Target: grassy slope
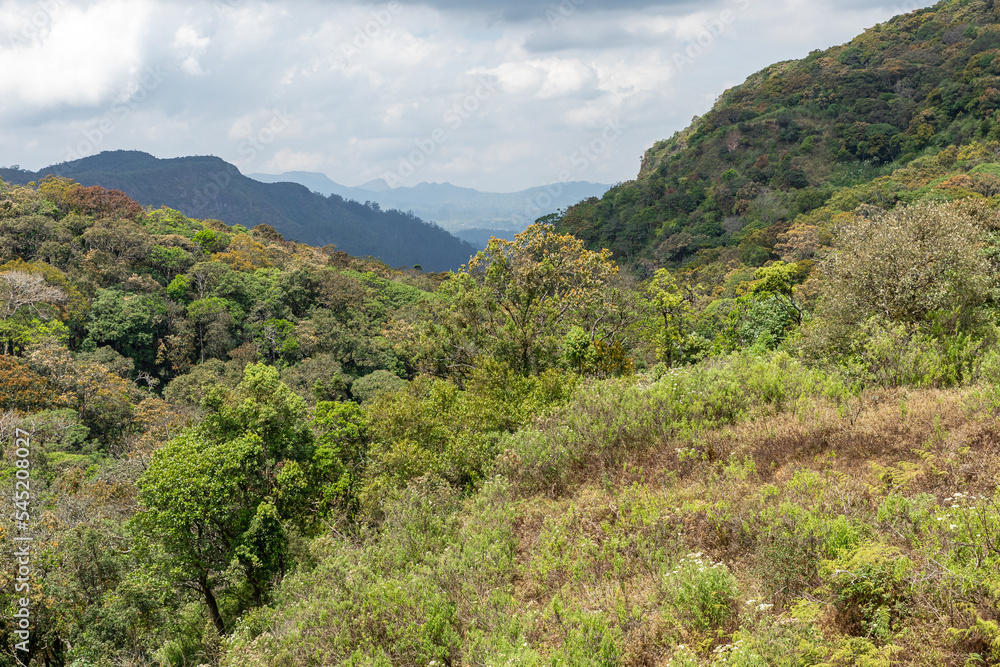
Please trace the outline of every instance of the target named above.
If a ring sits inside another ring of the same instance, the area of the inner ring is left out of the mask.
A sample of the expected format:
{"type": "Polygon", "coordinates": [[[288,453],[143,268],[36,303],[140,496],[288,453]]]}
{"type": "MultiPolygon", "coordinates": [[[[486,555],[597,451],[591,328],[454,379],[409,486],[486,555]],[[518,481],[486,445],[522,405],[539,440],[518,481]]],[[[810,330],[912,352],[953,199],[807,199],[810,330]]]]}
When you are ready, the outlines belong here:
{"type": "Polygon", "coordinates": [[[974,654],[995,665],[1000,522],[995,511],[995,476],[1000,467],[998,395],[991,389],[848,391],[837,377],[807,370],[780,354],[770,360],[739,357],[671,372],[656,382],[605,381],[584,386],[566,407],[507,438],[493,478],[466,501],[424,479],[385,505],[387,519],[380,534],[325,538],[312,545],[317,567],[283,583],[276,607],[247,620],[231,641],[227,665],[377,664],[576,665],[890,665],[961,665],[974,654]]]}

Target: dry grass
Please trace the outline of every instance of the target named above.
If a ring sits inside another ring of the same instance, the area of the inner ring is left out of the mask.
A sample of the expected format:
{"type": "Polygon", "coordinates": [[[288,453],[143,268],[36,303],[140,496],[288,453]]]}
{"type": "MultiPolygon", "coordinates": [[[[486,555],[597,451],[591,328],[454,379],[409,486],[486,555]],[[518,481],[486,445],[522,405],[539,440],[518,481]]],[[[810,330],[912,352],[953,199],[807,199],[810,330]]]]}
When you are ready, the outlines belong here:
{"type": "MultiPolygon", "coordinates": [[[[718,641],[685,631],[660,603],[661,565],[689,551],[700,551],[724,562],[738,578],[743,598],[766,599],[773,583],[774,549],[783,547],[764,534],[766,514],[783,501],[867,525],[887,495],[929,493],[939,499],[955,491],[993,494],[1000,465],[1000,424],[977,400],[973,389],[878,391],[839,406],[818,399],[773,417],[703,433],[694,440],[617,450],[576,465],[562,493],[536,495],[522,501],[516,526],[519,545],[515,601],[526,608],[551,609],[554,601],[617,618],[622,632],[623,665],[666,665],[676,643],[699,642],[704,656],[718,641]],[[819,486],[813,489],[797,480],[808,472],[819,486]],[[697,453],[693,460],[677,453],[685,449],[697,453]],[[733,467],[740,460],[754,464],[733,467]]],[[[990,654],[981,632],[959,638],[947,628],[973,627],[974,619],[950,603],[914,594],[914,610],[897,628],[892,665],[962,665],[971,653],[990,654]]],[[[785,594],[770,592],[776,618],[797,599],[827,600],[825,611],[814,623],[830,647],[858,628],[835,610],[816,571],[807,568],[791,577],[785,594]]],[[[915,590],[928,588],[927,579],[946,576],[913,547],[912,539],[869,524],[868,535],[901,548],[916,564],[924,579],[915,590]]],[[[530,639],[552,648],[561,645],[560,618],[541,613],[530,639]]],[[[823,536],[803,534],[795,552],[801,560],[824,558],[823,536]]],[[[983,609],[979,616],[993,619],[995,611],[983,609]]],[[[790,526],[789,536],[802,527],[790,526]]]]}

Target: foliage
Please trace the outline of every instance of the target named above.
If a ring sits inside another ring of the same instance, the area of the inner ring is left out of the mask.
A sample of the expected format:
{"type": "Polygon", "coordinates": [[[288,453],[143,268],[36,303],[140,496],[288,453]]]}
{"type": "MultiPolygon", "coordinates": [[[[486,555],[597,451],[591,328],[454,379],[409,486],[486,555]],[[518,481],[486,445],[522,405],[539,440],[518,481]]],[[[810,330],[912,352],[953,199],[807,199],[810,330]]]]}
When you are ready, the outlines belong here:
{"type": "MultiPolygon", "coordinates": [[[[138,485],[142,506],[133,523],[150,542],[145,551],[153,558],[157,547],[163,550],[169,577],[202,594],[216,629],[221,635],[229,630],[217,596],[221,593],[236,597],[236,611],[241,611],[240,592],[227,589],[248,586],[253,604],[265,602],[272,578],[283,573],[287,566],[287,539],[283,523],[290,515],[280,516],[275,506],[277,487],[285,480],[273,471],[282,463],[308,460],[312,454],[312,434],[305,423],[304,402],[279,382],[276,370],[252,364],[246,368],[244,378],[229,397],[211,392],[205,401],[212,411],[200,426],[189,428],[157,450],[138,485]]],[[[289,511],[302,512],[301,506],[289,511]]]]}
{"type": "MultiPolygon", "coordinates": [[[[689,129],[649,150],[638,179],[537,223],[510,242],[496,240],[455,274],[424,274],[286,240],[270,223],[249,229],[168,209],[144,210],[117,193],[54,176],[24,187],[0,183],[0,442],[27,431],[32,442],[27,459],[11,445],[0,474],[13,498],[18,470],[31,469],[33,663],[86,665],[511,664],[542,665],[784,665],[993,664],[1000,655],[1000,532],[996,491],[1000,364],[996,321],[1000,135],[995,127],[996,11],[978,1],[945,3],[888,21],[847,45],[769,68],[729,92],[689,129]]],[[[0,568],[0,607],[14,610],[15,560],[0,568]]],[[[10,613],[0,620],[9,665],[15,627],[10,613]]],[[[8,554],[17,549],[12,530],[0,530],[8,554]]]]}
{"type": "Polygon", "coordinates": [[[955,309],[958,323],[968,323],[972,309],[986,302],[990,295],[992,269],[983,254],[985,232],[989,231],[989,217],[983,212],[957,204],[939,205],[922,204],[868,217],[858,217],[838,233],[838,250],[823,267],[826,278],[825,304],[845,323],[853,325],[875,315],[889,322],[927,322],[932,313],[955,309]]]}
{"type": "MultiPolygon", "coordinates": [[[[245,251],[254,247],[249,237],[242,239],[212,223],[193,230],[177,224],[172,214],[144,213],[137,201],[154,203],[207,221],[217,218],[234,227],[250,228],[267,226],[281,236],[357,257],[375,257],[393,267],[421,265],[428,271],[449,271],[467,262],[476,249],[439,227],[401,210],[384,210],[334,195],[324,196],[292,183],[264,184],[241,174],[236,167],[217,158],[195,157],[161,160],[140,151],[109,151],[57,166],[61,177],[51,177],[52,166],[35,173],[0,167],[0,178],[21,185],[38,182],[43,199],[52,201],[60,217],[68,213],[114,220],[126,219],[157,230],[157,234],[177,233],[178,227],[189,239],[202,232],[222,232],[221,237],[207,233],[194,240],[205,254],[222,253],[243,268],[260,264],[245,251]],[[101,183],[113,182],[124,191],[79,186],[68,179],[101,183]]],[[[277,237],[258,238],[254,241],[270,247],[277,237]]]]}
{"type": "Polygon", "coordinates": [[[395,375],[385,370],[378,370],[354,381],[351,386],[351,392],[354,397],[362,402],[370,400],[382,393],[398,390],[406,386],[406,383],[395,375]]]}
{"type": "MultiPolygon", "coordinates": [[[[470,260],[468,278],[460,284],[457,300],[467,307],[473,305],[483,313],[476,319],[467,316],[463,323],[477,347],[487,349],[492,357],[522,372],[536,372],[554,364],[557,357],[558,341],[566,332],[570,323],[581,323],[586,310],[603,301],[602,292],[609,287],[617,269],[609,260],[610,252],[590,252],[573,236],[556,234],[550,225],[534,224],[510,242],[493,238],[486,249],[470,260]]],[[[587,333],[611,343],[616,332],[593,329],[587,333]]]]}
{"type": "Polygon", "coordinates": [[[695,629],[701,631],[722,628],[733,614],[738,594],[737,582],[724,563],[707,562],[701,553],[690,553],[680,560],[675,568],[666,574],[663,586],[664,603],[671,606],[676,613],[695,629]]]}

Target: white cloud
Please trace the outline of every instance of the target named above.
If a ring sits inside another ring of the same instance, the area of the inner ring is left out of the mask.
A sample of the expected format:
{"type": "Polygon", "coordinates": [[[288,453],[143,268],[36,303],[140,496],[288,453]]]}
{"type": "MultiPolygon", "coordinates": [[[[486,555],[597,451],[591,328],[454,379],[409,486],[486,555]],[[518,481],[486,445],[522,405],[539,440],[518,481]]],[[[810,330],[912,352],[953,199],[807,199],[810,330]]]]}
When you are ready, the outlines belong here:
{"type": "Polygon", "coordinates": [[[264,169],[271,173],[281,173],[289,171],[313,171],[322,169],[325,165],[326,159],[324,153],[299,152],[286,148],[282,148],[264,165],[264,169]]]}
{"type": "Polygon", "coordinates": [[[634,177],[643,150],[687,124],[728,86],[766,65],[845,41],[891,13],[877,2],[754,0],[747,10],[748,0],[677,2],[586,0],[554,27],[545,17],[546,5],[520,0],[489,0],[483,3],[431,0],[421,3],[244,0],[183,3],[173,0],[0,0],[0,34],[14,34],[15,42],[0,40],[0,162],[39,168],[64,159],[68,149],[140,149],[162,156],[213,154],[252,170],[321,170],[349,186],[382,176],[443,130],[407,182],[444,181],[482,189],[508,191],[556,180],[561,169],[611,121],[619,118],[628,128],[578,176],[611,183],[634,177]],[[689,66],[679,71],[673,61],[726,8],[737,16],[689,66]],[[292,118],[278,132],[267,131],[279,110],[292,118]],[[45,3],[55,9],[35,27],[30,21],[45,3]]]}
{"type": "Polygon", "coordinates": [[[143,62],[143,39],[152,10],[152,0],[107,0],[83,6],[51,2],[42,4],[6,3],[0,7],[0,14],[6,14],[6,27],[14,25],[7,44],[0,43],[0,70],[5,73],[0,79],[0,114],[42,110],[60,106],[94,107],[112,100],[141,74],[143,62]]]}
{"type": "Polygon", "coordinates": [[[208,49],[211,39],[200,35],[195,27],[186,24],[179,27],[174,36],[173,46],[181,59],[181,69],[186,73],[193,76],[202,76],[206,72],[202,69],[199,59],[208,49]]]}

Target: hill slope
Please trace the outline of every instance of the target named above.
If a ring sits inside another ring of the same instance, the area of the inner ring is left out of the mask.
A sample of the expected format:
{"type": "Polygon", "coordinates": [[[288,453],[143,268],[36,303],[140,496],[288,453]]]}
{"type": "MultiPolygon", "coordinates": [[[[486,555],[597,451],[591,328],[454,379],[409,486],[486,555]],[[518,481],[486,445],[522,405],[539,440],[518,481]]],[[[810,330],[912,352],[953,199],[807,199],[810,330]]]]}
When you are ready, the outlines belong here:
{"type": "Polygon", "coordinates": [[[419,265],[428,270],[455,269],[467,262],[474,249],[437,226],[426,223],[410,214],[344,200],[338,196],[323,197],[298,184],[288,183],[265,184],[242,175],[236,167],[218,158],[206,156],[162,159],[137,151],[113,151],[45,168],[36,172],[0,169],[0,179],[21,184],[52,174],[69,177],[86,186],[95,185],[121,190],[141,204],[155,207],[168,206],[196,218],[212,218],[249,227],[266,223],[290,239],[315,245],[335,244],[341,250],[357,256],[373,256],[393,266],[419,265]]]}
{"type": "Polygon", "coordinates": [[[691,262],[699,252],[738,245],[743,263],[757,266],[773,258],[774,239],[798,216],[822,206],[838,188],[869,182],[926,154],[935,154],[947,146],[1000,139],[1000,24],[1000,8],[990,0],[946,0],[933,7],[901,16],[874,27],[847,44],[811,53],[806,59],[775,64],[749,77],[746,82],[725,92],[710,111],[686,129],[648,149],[636,180],[614,187],[600,199],[593,198],[568,210],[560,226],[586,240],[593,247],[610,247],[619,258],[634,265],[678,265],[691,262]]]}

